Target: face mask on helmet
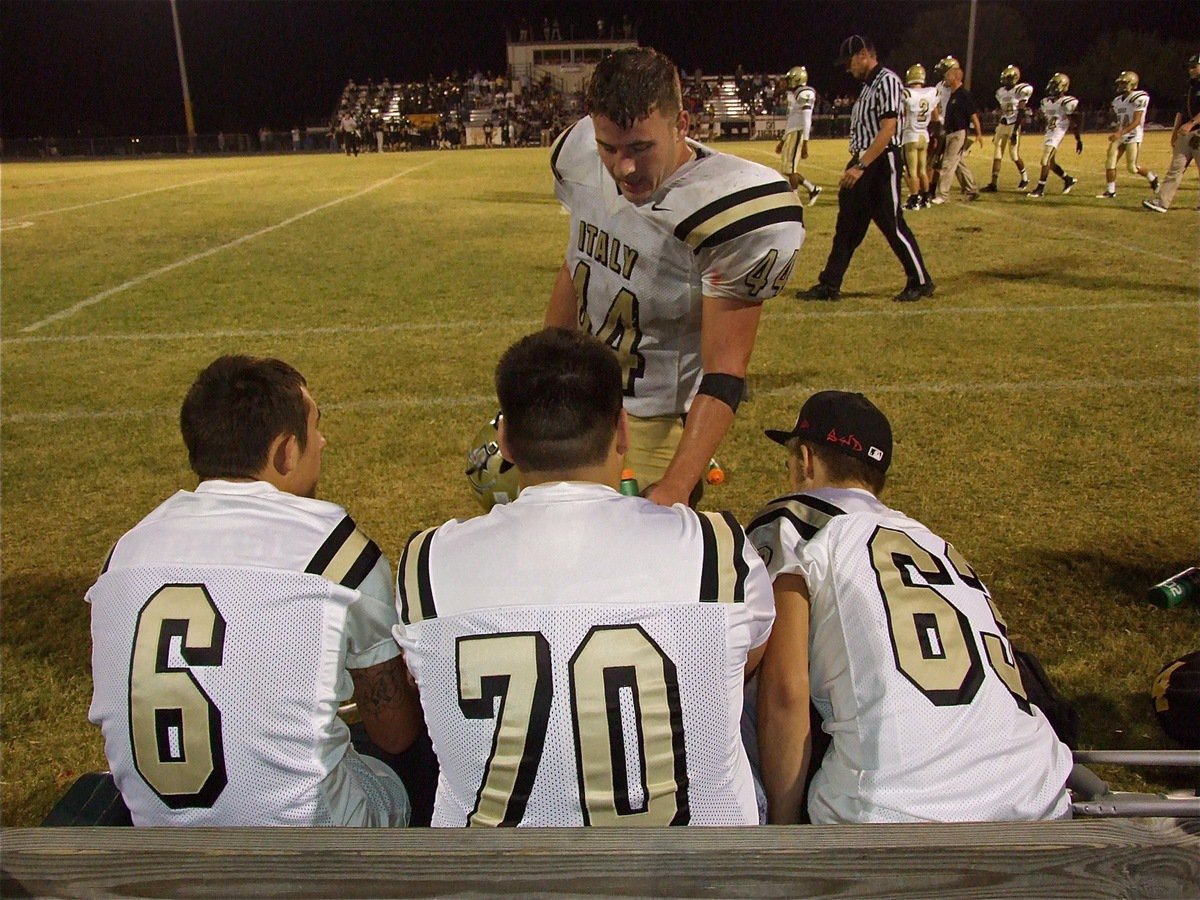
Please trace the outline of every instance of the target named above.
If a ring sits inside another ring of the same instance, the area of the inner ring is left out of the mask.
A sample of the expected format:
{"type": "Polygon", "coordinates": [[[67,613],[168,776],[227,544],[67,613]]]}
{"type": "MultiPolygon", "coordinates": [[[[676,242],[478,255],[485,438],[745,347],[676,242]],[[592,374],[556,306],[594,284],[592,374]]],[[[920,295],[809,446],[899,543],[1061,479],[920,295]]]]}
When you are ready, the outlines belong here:
{"type": "Polygon", "coordinates": [[[1016,85],[1020,78],[1020,71],[1015,65],[1008,65],[1002,72],[1000,78],[1001,84],[1008,87],[1012,87],[1016,85]]]}
{"type": "Polygon", "coordinates": [[[518,496],[519,488],[515,466],[501,456],[497,432],[500,415],[499,413],[478,431],[467,453],[468,466],[466,472],[473,494],[485,511],[496,505],[510,502],[518,496]]]}
{"type": "Polygon", "coordinates": [[[793,67],[786,73],[786,79],[788,87],[794,89],[807,84],[808,78],[806,69],[802,66],[793,67]]]}

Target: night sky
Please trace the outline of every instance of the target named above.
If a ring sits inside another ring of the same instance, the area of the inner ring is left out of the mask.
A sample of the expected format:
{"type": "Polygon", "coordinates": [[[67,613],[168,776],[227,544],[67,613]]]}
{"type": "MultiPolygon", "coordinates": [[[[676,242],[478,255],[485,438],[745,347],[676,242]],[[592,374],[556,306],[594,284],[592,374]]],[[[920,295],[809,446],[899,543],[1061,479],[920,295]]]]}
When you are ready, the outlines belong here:
{"type": "MultiPolygon", "coordinates": [[[[831,64],[841,39],[852,32],[873,35],[884,57],[914,16],[948,4],[934,0],[703,0],[612,0],[606,3],[457,0],[177,0],[198,132],[241,131],[325,123],[346,80],[411,80],[504,69],[506,28],[513,36],[522,17],[539,33],[543,17],[557,17],[564,35],[594,36],[598,16],[618,23],[624,14],[637,24],[640,43],[661,49],[688,71],[731,72],[740,63],[749,71],[779,71],[805,63],[815,84],[849,92],[850,79],[831,64]]],[[[180,134],[185,130],[170,8],[167,0],[0,0],[0,134],[4,137],[151,134],[180,134]]],[[[1053,66],[1056,59],[1078,59],[1105,29],[1130,28],[1175,38],[1200,37],[1200,4],[1192,0],[1010,0],[1003,4],[1019,13],[1036,44],[1030,66],[1053,66]]],[[[965,34],[960,44],[945,51],[965,54],[965,34]]]]}

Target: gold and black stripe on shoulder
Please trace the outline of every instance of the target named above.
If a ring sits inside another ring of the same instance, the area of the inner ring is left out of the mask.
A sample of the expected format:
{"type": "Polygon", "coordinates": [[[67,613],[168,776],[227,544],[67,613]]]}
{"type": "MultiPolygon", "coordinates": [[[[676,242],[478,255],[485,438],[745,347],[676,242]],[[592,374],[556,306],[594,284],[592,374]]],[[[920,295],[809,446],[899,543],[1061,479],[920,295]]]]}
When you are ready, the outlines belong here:
{"type": "Polygon", "coordinates": [[[318,575],[334,583],[356,590],[374,567],[382,554],[378,545],[359,530],[351,517],[345,516],[334,529],[305,568],[306,573],[318,575]]]}
{"type": "Polygon", "coordinates": [[[703,544],[703,557],[699,596],[699,602],[744,603],[745,581],[749,568],[744,558],[745,532],[729,512],[698,512],[703,544]]]}
{"type": "Polygon", "coordinates": [[[100,575],[104,575],[108,571],[117,547],[118,542],[114,542],[106,556],[99,573],[100,575]]]}
{"type": "Polygon", "coordinates": [[[689,245],[694,253],[715,246],[766,226],[787,221],[803,222],[803,209],[796,194],[785,181],[780,180],[753,186],[730,194],[706,205],[684,219],[675,229],[674,236],[689,245]]]}
{"type": "Polygon", "coordinates": [[[748,530],[752,532],[756,529],[782,518],[788,519],[796,529],[803,540],[811,540],[834,516],[845,514],[843,510],[833,504],[807,494],[795,494],[785,496],[771,502],[751,521],[748,530]]]}
{"type": "Polygon", "coordinates": [[[436,527],[413,533],[408,540],[398,566],[397,579],[397,591],[400,603],[400,617],[405,625],[437,617],[432,595],[429,566],[430,547],[436,527]]]}
{"type": "Polygon", "coordinates": [[[558,168],[558,160],[564,146],[570,134],[578,124],[578,120],[563,131],[557,138],[552,147],[552,151],[550,161],[552,171],[556,180],[560,182],[564,180],[558,168]]]}

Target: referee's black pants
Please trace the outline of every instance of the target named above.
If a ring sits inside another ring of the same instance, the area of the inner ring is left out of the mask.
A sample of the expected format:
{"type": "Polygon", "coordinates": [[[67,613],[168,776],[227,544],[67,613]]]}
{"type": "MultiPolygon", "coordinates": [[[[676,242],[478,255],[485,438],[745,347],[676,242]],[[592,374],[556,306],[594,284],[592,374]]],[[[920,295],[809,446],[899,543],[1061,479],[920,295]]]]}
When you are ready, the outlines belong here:
{"type": "Polygon", "coordinates": [[[853,188],[841,188],[838,195],[839,207],[832,247],[825,267],[819,276],[819,282],[834,289],[839,289],[854,252],[863,240],[870,222],[874,221],[903,265],[907,278],[906,287],[920,287],[931,281],[915,237],[904,220],[901,203],[901,164],[899,148],[892,147],[868,166],[853,188]]]}

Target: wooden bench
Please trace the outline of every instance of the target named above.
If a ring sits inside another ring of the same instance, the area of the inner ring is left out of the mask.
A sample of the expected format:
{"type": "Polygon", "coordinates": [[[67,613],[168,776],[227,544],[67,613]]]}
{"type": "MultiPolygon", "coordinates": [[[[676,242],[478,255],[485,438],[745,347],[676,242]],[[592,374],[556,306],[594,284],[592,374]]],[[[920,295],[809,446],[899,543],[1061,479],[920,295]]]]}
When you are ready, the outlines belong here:
{"type": "Polygon", "coordinates": [[[487,830],[7,828],[0,832],[0,892],[3,896],[306,897],[539,896],[563,894],[615,897],[653,896],[770,898],[802,896],[971,897],[1044,896],[1196,897],[1200,892],[1200,819],[1084,819],[1054,823],[645,829],[521,829],[487,830]]]}

